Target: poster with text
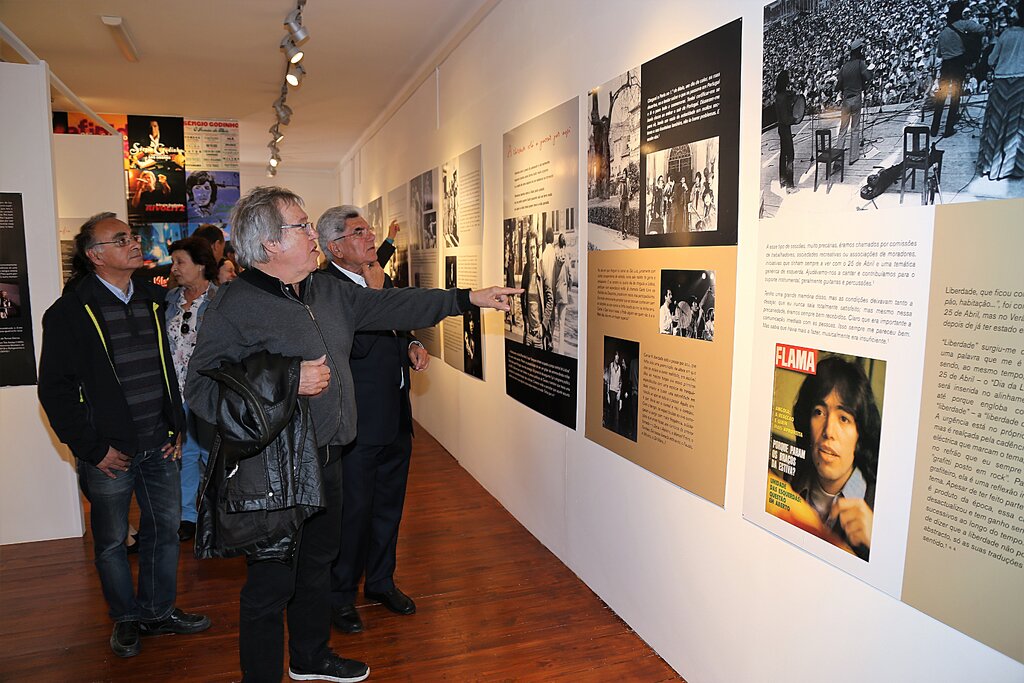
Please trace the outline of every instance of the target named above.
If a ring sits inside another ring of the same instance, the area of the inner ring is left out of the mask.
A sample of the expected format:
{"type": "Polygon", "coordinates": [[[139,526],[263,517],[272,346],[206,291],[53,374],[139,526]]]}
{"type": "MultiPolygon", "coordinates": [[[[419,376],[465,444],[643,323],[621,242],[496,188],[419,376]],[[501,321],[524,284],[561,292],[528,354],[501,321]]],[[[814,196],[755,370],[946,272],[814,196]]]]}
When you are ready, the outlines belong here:
{"type": "Polygon", "coordinates": [[[187,221],[186,209],[185,156],[183,118],[178,117],[128,115],[127,120],[128,150],[128,186],[127,190],[129,221],[132,225],[153,222],[170,222],[183,223],[187,221]]]}
{"type": "MultiPolygon", "coordinates": [[[[476,147],[446,162],[440,168],[441,186],[441,220],[445,269],[445,286],[474,289],[483,287],[481,271],[483,236],[482,210],[481,146],[476,147]]],[[[462,326],[453,317],[443,324],[444,358],[447,364],[483,380],[483,352],[481,318],[477,310],[463,316],[462,326]]]]}
{"type": "Polygon", "coordinates": [[[900,595],[915,459],[920,384],[926,328],[932,210],[921,209],[903,214],[898,230],[855,213],[838,213],[826,232],[818,221],[779,221],[759,233],[754,353],[751,371],[743,516],[784,540],[895,597],[900,595]]]}
{"type": "Polygon", "coordinates": [[[886,364],[882,361],[777,343],[776,347],[770,440],[765,449],[767,466],[765,511],[865,561],[869,560],[877,478],[886,364]]]}
{"type": "Polygon", "coordinates": [[[739,94],[742,20],[736,20],[643,64],[640,70],[640,247],[731,245],[737,244],[737,223],[739,156],[739,94]]]}
{"type": "MultiPolygon", "coordinates": [[[[439,170],[435,168],[414,177],[409,183],[408,221],[410,234],[409,251],[411,284],[416,287],[431,288],[440,288],[446,286],[439,277],[439,263],[438,234],[439,226],[438,213],[439,205],[437,191],[439,170]]],[[[445,323],[440,323],[432,327],[414,331],[417,337],[431,355],[440,358],[442,354],[441,328],[445,323]]]]}
{"type": "Polygon", "coordinates": [[[718,505],[724,504],[728,443],[734,330],[736,247],[704,247],[699,249],[685,248],[594,251],[588,253],[588,289],[586,437],[654,473],[718,505]]]}
{"type": "Polygon", "coordinates": [[[186,180],[187,219],[192,231],[203,224],[215,224],[223,230],[226,239],[230,241],[229,215],[240,195],[239,156],[239,133],[238,122],[234,120],[204,120],[184,119],[185,155],[187,160],[186,180]]]}
{"type": "MultiPolygon", "coordinates": [[[[394,238],[395,251],[384,267],[396,287],[406,287],[410,285],[409,268],[409,254],[410,232],[408,217],[408,184],[403,184],[387,193],[387,222],[388,226],[394,223],[399,228],[394,238]]],[[[387,233],[377,235],[378,245],[387,237],[387,233]]]]}
{"type": "MultiPolygon", "coordinates": [[[[52,114],[54,134],[89,135],[95,135],[106,136],[111,134],[89,115],[81,112],[62,112],[56,111],[52,114]]],[[[127,126],[127,116],[123,114],[101,114],[103,121],[115,129],[122,138],[126,171],[128,167],[129,152],[127,126]]]]}
{"type": "Polygon", "coordinates": [[[1024,252],[1024,235],[1016,227],[1024,209],[1024,200],[942,207],[936,211],[927,335],[920,400],[920,422],[902,597],[905,602],[1020,662],[1024,662],[1024,391],[1024,282],[1020,270],[1020,254],[1024,252]],[[963,226],[972,225],[970,239],[964,240],[963,226]]]}
{"type": "Polygon", "coordinates": [[[525,292],[512,302],[512,310],[505,314],[505,366],[507,395],[570,428],[576,428],[578,356],[579,245],[577,223],[579,157],[578,142],[578,97],[573,99],[503,134],[503,193],[504,273],[507,286],[524,288],[525,292]]]}
{"type": "Polygon", "coordinates": [[[15,386],[36,384],[36,371],[27,261],[25,227],[22,197],[21,193],[0,193],[0,379],[0,386],[15,386]]]}

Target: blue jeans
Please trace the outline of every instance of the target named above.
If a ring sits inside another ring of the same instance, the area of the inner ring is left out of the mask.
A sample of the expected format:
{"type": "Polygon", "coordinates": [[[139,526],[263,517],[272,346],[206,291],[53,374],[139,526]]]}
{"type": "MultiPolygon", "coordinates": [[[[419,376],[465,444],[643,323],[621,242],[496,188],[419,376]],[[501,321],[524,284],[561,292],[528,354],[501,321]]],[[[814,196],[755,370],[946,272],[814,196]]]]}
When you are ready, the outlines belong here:
{"type": "Polygon", "coordinates": [[[177,463],[170,458],[163,458],[159,448],[136,453],[127,472],[117,472],[117,479],[111,479],[96,467],[81,460],[77,461],[80,487],[91,505],[91,528],[94,540],[95,561],[111,618],[116,622],[135,620],[158,621],[170,615],[175,606],[177,569],[180,542],[177,533],[180,522],[181,500],[180,476],[177,463]],[[134,492],[142,514],[138,538],[139,548],[139,572],[137,597],[124,543],[127,534],[129,506],[134,492]]]}
{"type": "Polygon", "coordinates": [[[202,474],[208,459],[208,451],[200,446],[197,435],[196,418],[189,410],[187,404],[183,404],[187,422],[187,429],[183,437],[181,460],[181,521],[197,522],[197,494],[202,474]]]}

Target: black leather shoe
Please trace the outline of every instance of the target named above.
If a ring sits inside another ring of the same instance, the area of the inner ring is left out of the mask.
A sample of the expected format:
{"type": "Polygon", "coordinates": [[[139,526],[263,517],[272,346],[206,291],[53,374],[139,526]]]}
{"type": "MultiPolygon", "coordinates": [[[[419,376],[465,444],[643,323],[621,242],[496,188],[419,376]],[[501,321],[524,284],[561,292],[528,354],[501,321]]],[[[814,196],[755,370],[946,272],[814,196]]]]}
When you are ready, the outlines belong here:
{"type": "Polygon", "coordinates": [[[138,626],[142,635],[181,634],[194,634],[207,630],[211,625],[210,619],[203,615],[186,613],[175,607],[170,616],[161,621],[148,623],[143,622],[138,626]]]}
{"type": "Polygon", "coordinates": [[[110,640],[110,645],[112,650],[117,657],[128,658],[138,655],[140,651],[140,623],[137,621],[123,621],[115,624],[110,640]]]}
{"type": "Polygon", "coordinates": [[[350,604],[332,609],[332,622],[337,629],[344,633],[361,633],[364,629],[360,616],[354,605],[350,604]]]}
{"type": "Polygon", "coordinates": [[[416,607],[413,600],[402,592],[397,587],[383,593],[379,593],[367,591],[365,595],[367,599],[379,602],[392,612],[403,615],[410,615],[416,613],[416,607]]]}
{"type": "Polygon", "coordinates": [[[342,658],[330,652],[323,662],[319,665],[308,669],[298,666],[293,663],[289,665],[289,677],[293,680],[331,681],[337,683],[357,683],[366,679],[369,675],[369,667],[361,661],[342,658]]]}
{"type": "Polygon", "coordinates": [[[189,521],[181,521],[178,532],[179,540],[183,542],[190,540],[195,536],[196,528],[196,523],[189,521]]]}

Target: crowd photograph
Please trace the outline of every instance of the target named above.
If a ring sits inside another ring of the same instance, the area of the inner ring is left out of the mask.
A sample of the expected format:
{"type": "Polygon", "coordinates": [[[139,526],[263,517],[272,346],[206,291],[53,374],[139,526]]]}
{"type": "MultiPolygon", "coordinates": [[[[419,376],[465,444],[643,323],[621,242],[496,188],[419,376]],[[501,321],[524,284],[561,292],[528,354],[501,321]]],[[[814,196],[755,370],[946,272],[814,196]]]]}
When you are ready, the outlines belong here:
{"type": "Polygon", "coordinates": [[[921,205],[1024,196],[1024,19],[1018,0],[872,0],[863,3],[845,0],[786,2],[779,0],[765,7],[764,58],[762,75],[761,218],[769,218],[791,210],[866,210],[905,203],[921,205]]]}

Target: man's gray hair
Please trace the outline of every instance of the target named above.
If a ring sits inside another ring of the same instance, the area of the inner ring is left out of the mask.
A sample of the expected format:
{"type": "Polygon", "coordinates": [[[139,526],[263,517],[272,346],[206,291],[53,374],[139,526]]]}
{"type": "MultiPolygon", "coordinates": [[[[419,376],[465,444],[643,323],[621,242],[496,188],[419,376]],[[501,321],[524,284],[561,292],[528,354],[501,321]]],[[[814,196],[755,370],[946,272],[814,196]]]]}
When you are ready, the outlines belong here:
{"type": "Polygon", "coordinates": [[[241,266],[248,267],[268,262],[270,258],[263,246],[264,242],[279,242],[282,236],[281,227],[284,222],[281,211],[285,206],[292,205],[303,206],[302,198],[287,189],[275,186],[260,186],[252,189],[236,203],[231,212],[229,220],[232,234],[232,242],[241,266]]]}
{"type": "Polygon", "coordinates": [[[343,234],[347,220],[363,216],[361,210],[353,205],[342,205],[330,208],[323,213],[317,222],[318,243],[325,257],[332,259],[329,244],[343,234]]]}

